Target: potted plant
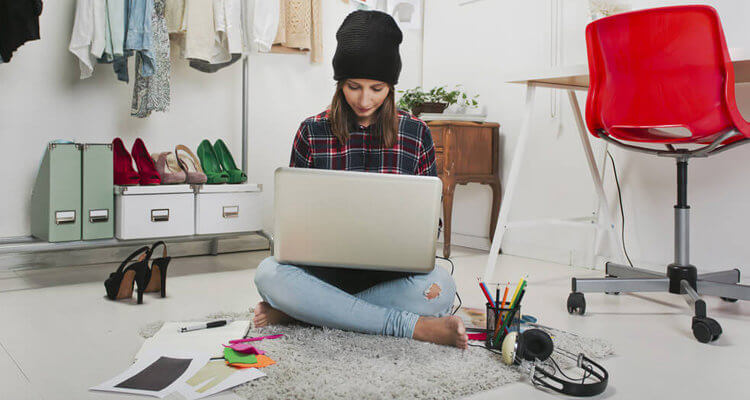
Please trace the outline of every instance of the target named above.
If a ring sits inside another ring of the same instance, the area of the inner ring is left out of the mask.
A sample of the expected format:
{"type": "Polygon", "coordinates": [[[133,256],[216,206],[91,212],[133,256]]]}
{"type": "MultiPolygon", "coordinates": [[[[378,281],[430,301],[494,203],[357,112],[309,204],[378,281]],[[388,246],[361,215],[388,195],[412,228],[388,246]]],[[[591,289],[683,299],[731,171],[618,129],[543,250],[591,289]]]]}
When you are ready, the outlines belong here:
{"type": "Polygon", "coordinates": [[[477,99],[478,95],[470,97],[464,92],[460,85],[455,86],[454,90],[448,90],[445,85],[425,91],[420,87],[404,90],[398,90],[402,95],[398,102],[398,107],[408,111],[417,116],[424,112],[433,113],[441,113],[450,105],[457,104],[460,106],[474,106],[478,105],[477,99]]]}

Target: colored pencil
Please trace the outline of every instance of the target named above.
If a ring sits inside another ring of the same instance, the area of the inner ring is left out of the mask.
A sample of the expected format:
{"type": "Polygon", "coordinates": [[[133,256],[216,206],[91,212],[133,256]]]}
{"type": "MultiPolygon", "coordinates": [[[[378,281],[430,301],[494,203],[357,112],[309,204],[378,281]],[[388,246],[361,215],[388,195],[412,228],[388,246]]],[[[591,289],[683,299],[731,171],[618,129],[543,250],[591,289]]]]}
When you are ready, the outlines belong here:
{"type": "Polygon", "coordinates": [[[511,322],[515,316],[517,309],[518,308],[513,308],[509,313],[503,325],[503,328],[508,328],[510,327],[512,322],[511,322]]]}
{"type": "Polygon", "coordinates": [[[494,301],[489,291],[484,283],[480,283],[481,287],[487,298],[487,299],[491,306],[494,304],[494,301]]]}
{"type": "Polygon", "coordinates": [[[483,282],[479,281],[479,279],[477,278],[480,288],[485,296],[490,305],[494,304],[494,302],[486,287],[483,282]]]}
{"type": "Polygon", "coordinates": [[[498,315],[495,328],[493,332],[494,332],[496,337],[497,337],[497,334],[503,319],[501,313],[498,312],[497,316],[498,315]]]}
{"type": "Polygon", "coordinates": [[[520,291],[522,288],[522,286],[525,281],[525,278],[524,280],[523,276],[517,285],[513,295],[511,299],[511,305],[513,305],[517,296],[519,295],[520,291]]]}
{"type": "Polygon", "coordinates": [[[505,307],[505,304],[507,297],[509,289],[508,285],[506,283],[505,291],[504,289],[504,294],[502,300],[502,301],[500,304],[501,307],[505,307]]]}
{"type": "Polygon", "coordinates": [[[514,309],[519,307],[526,290],[524,289],[523,289],[516,302],[516,303],[513,307],[514,309]]]}
{"type": "Polygon", "coordinates": [[[510,308],[514,308],[520,303],[520,299],[522,295],[525,290],[527,283],[525,280],[521,285],[518,296],[517,296],[511,301],[510,308]]]}
{"type": "MultiPolygon", "coordinates": [[[[512,309],[508,313],[502,326],[502,330],[507,332],[508,327],[510,326],[522,299],[525,293],[525,289],[523,289],[520,294],[516,300],[516,303],[512,305],[512,309]]],[[[499,336],[499,331],[496,335],[495,341],[499,336]]],[[[525,281],[524,284],[525,287],[525,281]]],[[[497,327],[496,330],[497,332],[497,327]]]]}

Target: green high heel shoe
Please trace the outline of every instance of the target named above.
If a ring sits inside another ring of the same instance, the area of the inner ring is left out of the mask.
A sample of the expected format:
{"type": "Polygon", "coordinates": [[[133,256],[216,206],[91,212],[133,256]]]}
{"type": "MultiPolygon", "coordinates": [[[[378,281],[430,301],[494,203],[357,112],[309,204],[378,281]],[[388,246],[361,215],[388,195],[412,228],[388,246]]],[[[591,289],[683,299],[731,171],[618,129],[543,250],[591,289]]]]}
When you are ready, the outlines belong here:
{"type": "Polygon", "coordinates": [[[204,139],[200,144],[197,150],[197,154],[199,158],[204,172],[207,176],[207,184],[220,184],[227,183],[229,179],[229,174],[225,171],[223,171],[218,159],[209,141],[204,139]]]}
{"type": "Polygon", "coordinates": [[[229,184],[240,184],[246,182],[247,178],[246,174],[237,167],[231,154],[224,142],[219,138],[214,145],[214,150],[223,168],[229,175],[229,184]]]}

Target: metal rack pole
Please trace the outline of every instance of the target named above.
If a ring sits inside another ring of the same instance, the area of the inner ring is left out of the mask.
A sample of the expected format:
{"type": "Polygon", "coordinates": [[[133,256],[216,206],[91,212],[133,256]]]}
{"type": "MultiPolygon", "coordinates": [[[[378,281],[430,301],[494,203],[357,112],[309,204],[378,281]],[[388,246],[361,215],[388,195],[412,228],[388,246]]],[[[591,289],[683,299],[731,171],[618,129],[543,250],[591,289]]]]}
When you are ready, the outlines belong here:
{"type": "Polygon", "coordinates": [[[247,176],[248,172],[248,121],[249,87],[249,63],[248,54],[243,55],[242,74],[242,170],[247,176]]]}

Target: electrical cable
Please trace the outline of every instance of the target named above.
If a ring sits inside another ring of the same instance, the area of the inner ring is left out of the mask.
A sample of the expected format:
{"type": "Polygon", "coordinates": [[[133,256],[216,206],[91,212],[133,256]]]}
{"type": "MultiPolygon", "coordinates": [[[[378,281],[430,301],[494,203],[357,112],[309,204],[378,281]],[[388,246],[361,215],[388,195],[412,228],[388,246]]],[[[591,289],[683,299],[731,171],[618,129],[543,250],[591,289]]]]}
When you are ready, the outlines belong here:
{"type": "MultiPolygon", "coordinates": [[[[462,305],[462,301],[459,295],[458,290],[456,290],[456,296],[458,300],[459,304],[458,305],[451,313],[451,315],[455,315],[462,305]]],[[[451,271],[450,273],[452,277],[453,275],[455,266],[451,259],[446,257],[436,256],[437,259],[441,259],[446,260],[451,264],[451,271]]]]}
{"type": "Polygon", "coordinates": [[[621,233],[622,247],[626,258],[630,267],[635,268],[629,256],[625,243],[625,219],[623,206],[621,193],[621,189],[614,159],[608,149],[606,153],[609,158],[612,164],[613,173],[615,180],[618,193],[618,198],[621,217],[621,233]]]}
{"type": "Polygon", "coordinates": [[[468,346],[477,347],[479,347],[489,351],[493,353],[498,355],[502,355],[503,354],[499,351],[492,349],[488,348],[484,345],[480,345],[469,343],[468,342],[468,346]]]}

